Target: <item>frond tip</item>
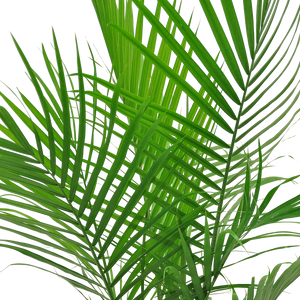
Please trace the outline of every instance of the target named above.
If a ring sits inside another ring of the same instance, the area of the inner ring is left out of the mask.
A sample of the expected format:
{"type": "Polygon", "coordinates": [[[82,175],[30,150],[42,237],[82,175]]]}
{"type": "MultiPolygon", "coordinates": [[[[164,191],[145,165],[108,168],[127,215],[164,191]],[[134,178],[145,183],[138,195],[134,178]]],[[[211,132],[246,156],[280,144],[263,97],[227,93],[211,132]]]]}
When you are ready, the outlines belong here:
{"type": "Polygon", "coordinates": [[[8,263],[3,265],[3,267],[0,267],[0,275],[2,275],[9,271],[11,269],[11,265],[12,267],[10,260],[8,263]]]}

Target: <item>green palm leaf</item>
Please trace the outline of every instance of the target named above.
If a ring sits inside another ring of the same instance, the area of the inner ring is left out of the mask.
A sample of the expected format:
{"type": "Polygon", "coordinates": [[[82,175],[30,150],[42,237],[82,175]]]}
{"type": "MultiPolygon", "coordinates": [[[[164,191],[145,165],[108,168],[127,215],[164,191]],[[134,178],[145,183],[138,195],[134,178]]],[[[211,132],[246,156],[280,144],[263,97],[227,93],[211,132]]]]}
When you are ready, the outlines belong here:
{"type": "Polygon", "coordinates": [[[293,230],[249,235],[252,230],[300,216],[300,195],[286,199],[276,207],[268,209],[278,190],[299,177],[284,178],[274,176],[264,177],[264,169],[271,154],[298,115],[299,88],[297,76],[300,64],[298,56],[300,9],[295,10],[281,41],[273,47],[283,22],[288,19],[289,0],[282,9],[277,1],[243,1],[243,10],[239,13],[234,1],[221,1],[219,13],[212,1],[200,0],[198,4],[218,46],[219,54],[214,58],[204,44],[198,29],[192,30],[193,14],[185,21],[180,10],[187,2],[180,3],[158,0],[153,12],[144,1],[92,0],[112,63],[109,78],[100,78],[95,57],[90,47],[93,75],[84,72],[76,39],[77,72],[70,75],[63,62],[54,30],[53,39],[56,64],[52,63],[43,45],[42,54],[53,86],[48,85],[32,68],[17,41],[13,40],[30,77],[42,108],[42,113],[23,92],[19,91],[23,110],[1,91],[4,105],[0,107],[0,130],[3,135],[0,139],[0,188],[8,193],[0,197],[0,219],[13,225],[0,228],[27,240],[1,239],[0,246],[17,251],[55,269],[59,276],[83,292],[92,293],[103,299],[207,299],[216,292],[232,290],[232,299],[237,299],[236,288],[248,288],[247,299],[277,299],[287,286],[299,276],[297,260],[275,281],[280,265],[256,284],[254,279],[249,283],[218,284],[224,269],[267,252],[283,248],[273,247],[229,264],[228,259],[239,246],[244,248],[248,242],[273,237],[300,235],[293,230]],[[144,42],[145,18],[150,23],[149,39],[144,42]],[[263,187],[270,182],[276,185],[262,197],[263,187]],[[25,134],[25,126],[35,139],[31,140],[25,134]],[[165,22],[161,19],[164,12],[167,16],[165,22]],[[281,72],[272,77],[279,68],[281,72]]]}

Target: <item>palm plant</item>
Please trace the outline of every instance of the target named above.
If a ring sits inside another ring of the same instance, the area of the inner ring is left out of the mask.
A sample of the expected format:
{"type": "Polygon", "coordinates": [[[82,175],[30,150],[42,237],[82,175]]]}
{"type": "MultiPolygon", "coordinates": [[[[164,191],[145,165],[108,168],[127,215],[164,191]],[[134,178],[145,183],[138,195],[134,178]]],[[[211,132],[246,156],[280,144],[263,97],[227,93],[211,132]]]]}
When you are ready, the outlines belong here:
{"type": "Polygon", "coordinates": [[[2,195],[0,219],[9,222],[10,226],[3,224],[0,228],[16,234],[21,239],[1,240],[0,246],[18,251],[45,264],[85,295],[93,294],[102,299],[209,299],[217,292],[232,290],[232,299],[238,299],[236,288],[247,289],[244,300],[275,299],[299,276],[300,259],[293,263],[276,279],[281,263],[259,281],[219,283],[227,267],[283,247],[272,248],[248,256],[229,265],[228,260],[237,248],[246,249],[249,242],[270,237],[299,236],[298,231],[273,231],[258,235],[256,229],[300,216],[300,194],[290,199],[285,199],[276,207],[268,209],[279,187],[298,178],[262,177],[268,158],[298,114],[297,102],[299,95],[297,75],[300,64],[298,56],[300,7],[288,18],[289,0],[282,8],[279,1],[243,0],[242,13],[237,14],[237,3],[222,0],[217,11],[209,0],[200,0],[199,4],[215,39],[219,51],[214,54],[209,52],[202,42],[205,37],[192,28],[193,14],[188,21],[181,18],[181,9],[188,1],[181,3],[158,0],[153,12],[140,0],[119,1],[109,0],[92,0],[112,63],[109,79],[98,77],[98,64],[90,47],[94,74],[83,73],[77,42],[77,73],[70,75],[62,60],[54,30],[53,41],[56,62],[52,63],[44,47],[42,53],[52,84],[51,88],[32,68],[17,41],[13,39],[39,99],[41,110],[20,91],[21,108],[2,92],[0,154],[0,188],[7,193],[2,195]],[[275,41],[285,21],[288,27],[278,45],[275,41]],[[268,183],[273,183],[273,188],[261,197],[261,188],[268,183]],[[145,43],[145,18],[150,23],[150,35],[145,43]],[[161,17],[163,11],[167,14],[166,20],[161,17]],[[274,95],[274,86],[281,87],[274,95]],[[25,126],[31,134],[25,135],[25,126]],[[276,69],[280,74],[272,77],[276,69]]]}

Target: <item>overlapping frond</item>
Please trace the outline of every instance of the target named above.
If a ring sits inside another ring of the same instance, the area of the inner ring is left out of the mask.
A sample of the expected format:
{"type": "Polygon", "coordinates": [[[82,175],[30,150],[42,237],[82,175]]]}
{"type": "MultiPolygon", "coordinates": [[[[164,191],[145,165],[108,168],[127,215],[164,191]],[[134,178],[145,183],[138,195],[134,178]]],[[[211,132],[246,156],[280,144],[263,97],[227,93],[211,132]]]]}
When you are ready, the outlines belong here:
{"type": "MultiPolygon", "coordinates": [[[[195,62],[190,54],[178,43],[176,39],[160,21],[158,15],[152,14],[142,1],[133,1],[151,24],[151,31],[155,30],[163,39],[202,87],[201,89],[216,103],[218,109],[211,110],[211,103],[205,101],[201,94],[195,92],[194,88],[176,74],[172,68],[139,40],[117,23],[110,25],[118,32],[135,46],[149,60],[160,70],[164,72],[193,102],[193,106],[198,106],[219,126],[232,134],[232,138],[228,142],[229,152],[218,164],[221,174],[202,164],[197,165],[202,174],[191,173],[205,189],[212,187],[206,180],[214,175],[222,175],[219,179],[213,180],[223,189],[212,194],[213,199],[219,201],[217,219],[215,223],[211,247],[215,248],[219,228],[221,212],[232,205],[232,200],[242,195],[242,198],[235,203],[222,221],[221,226],[226,226],[230,216],[238,207],[247,211],[236,215],[231,230],[240,238],[247,232],[250,221],[252,226],[259,217],[257,213],[254,219],[251,218],[255,212],[259,189],[260,185],[280,178],[261,179],[262,164],[267,158],[297,114],[297,109],[291,118],[283,118],[294,108],[298,98],[297,82],[295,79],[298,69],[274,96],[270,92],[272,87],[280,80],[294,58],[297,49],[299,9],[290,25],[283,40],[276,46],[275,51],[269,48],[285,15],[288,4],[282,10],[278,9],[279,2],[257,4],[255,20],[251,1],[244,1],[245,20],[247,35],[247,41],[243,38],[240,28],[244,24],[239,24],[233,2],[221,2],[223,8],[233,43],[228,38],[210,2],[200,1],[201,5],[229,71],[241,90],[236,92],[233,84],[229,82],[223,72],[176,10],[175,3],[171,5],[167,0],[159,0],[156,11],[162,8],[167,13],[183,36],[183,40],[189,44],[193,52],[212,76],[213,81],[209,80],[202,69],[195,62]],[[288,52],[292,53],[288,62],[279,76],[272,81],[262,90],[263,84],[268,81],[273,71],[277,69],[288,52]],[[261,148],[263,152],[259,164],[257,141],[260,137],[262,142],[261,148]],[[253,171],[258,172],[258,179],[251,179],[250,174],[249,163],[253,171]],[[273,99],[262,106],[260,99],[264,97],[268,98],[269,93],[273,99]],[[246,173],[247,195],[244,191],[244,184],[239,184],[243,178],[246,173]],[[270,137],[267,133],[269,129],[275,129],[278,124],[277,133],[270,137]],[[228,123],[221,117],[222,113],[235,120],[228,123]],[[285,53],[280,57],[275,56],[279,50],[285,46],[285,53]],[[251,203],[250,192],[256,185],[256,193],[251,203]],[[287,104],[279,116],[273,117],[285,103],[287,104]],[[266,113],[268,107],[278,100],[278,104],[266,113]],[[266,62],[260,67],[261,57],[268,57],[266,62]],[[242,154],[249,146],[251,151],[248,155],[242,154]],[[288,36],[291,36],[290,43],[283,43],[288,36]],[[217,86],[226,93],[226,97],[221,94],[217,86]],[[205,168],[212,172],[204,175],[205,168]],[[235,109],[237,114],[231,109],[236,103],[235,109]],[[281,13],[279,20],[273,21],[281,13]],[[272,65],[272,69],[268,71],[268,65],[272,65]],[[249,55],[245,49],[250,49],[249,55]],[[234,124],[231,128],[228,124],[234,124]],[[272,23],[275,29],[271,27],[272,23]]],[[[208,141],[220,146],[218,132],[207,135],[201,131],[202,136],[208,141]]],[[[230,253],[238,244],[231,235],[227,242],[226,250],[230,253]]],[[[215,163],[216,153],[220,156],[219,151],[215,151],[215,156],[207,157],[207,161],[211,161],[215,163]]],[[[227,257],[226,251],[219,266],[223,266],[227,257]]],[[[175,121],[184,126],[182,119],[175,121]]],[[[216,279],[219,271],[214,269],[216,279]]],[[[202,154],[209,155],[204,149],[202,154]]],[[[192,161],[192,154],[188,161],[192,161]]],[[[193,187],[190,183],[191,191],[193,187]]]]}

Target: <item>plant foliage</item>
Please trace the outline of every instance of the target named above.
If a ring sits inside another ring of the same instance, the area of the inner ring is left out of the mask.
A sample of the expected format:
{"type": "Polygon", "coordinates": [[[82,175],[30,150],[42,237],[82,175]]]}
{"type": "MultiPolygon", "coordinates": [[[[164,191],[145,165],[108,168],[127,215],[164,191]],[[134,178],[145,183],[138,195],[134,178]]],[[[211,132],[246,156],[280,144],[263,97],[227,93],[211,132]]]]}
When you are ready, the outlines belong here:
{"type": "MultiPolygon", "coordinates": [[[[244,299],[251,300],[267,299],[274,300],[299,276],[300,259],[293,263],[278,278],[279,264],[258,282],[219,284],[218,278],[224,277],[224,268],[229,267],[228,259],[237,248],[244,250],[251,241],[272,237],[300,235],[295,231],[257,233],[255,229],[300,216],[300,194],[290,199],[283,199],[278,207],[269,208],[278,188],[298,178],[264,177],[263,170],[272,151],[280,142],[285,132],[297,118],[299,91],[297,75],[300,64],[298,53],[300,8],[288,15],[289,1],[244,0],[238,13],[237,1],[221,0],[217,11],[214,1],[200,0],[198,4],[206,19],[219,51],[213,54],[203,42],[206,36],[191,25],[195,15],[184,21],[180,10],[190,2],[158,0],[153,11],[141,0],[92,0],[112,65],[110,79],[98,77],[98,64],[90,47],[94,74],[83,73],[77,40],[77,73],[69,74],[60,55],[59,44],[53,30],[53,43],[56,60],[52,62],[43,46],[42,53],[52,83],[48,85],[31,66],[17,41],[13,39],[39,100],[40,111],[20,90],[21,107],[2,92],[0,153],[0,187],[4,192],[0,199],[2,206],[0,214],[1,228],[15,234],[21,239],[1,240],[0,246],[18,251],[51,267],[84,295],[95,294],[101,299],[193,299],[204,300],[223,290],[232,290],[232,299],[238,299],[236,288],[248,289],[244,299]],[[261,188],[268,183],[273,183],[273,188],[261,197],[261,188]],[[150,32],[145,43],[145,30],[148,21],[150,32]],[[281,28],[287,29],[282,36],[281,28]]],[[[252,259],[276,247],[248,256],[244,259],[252,259]]]]}

